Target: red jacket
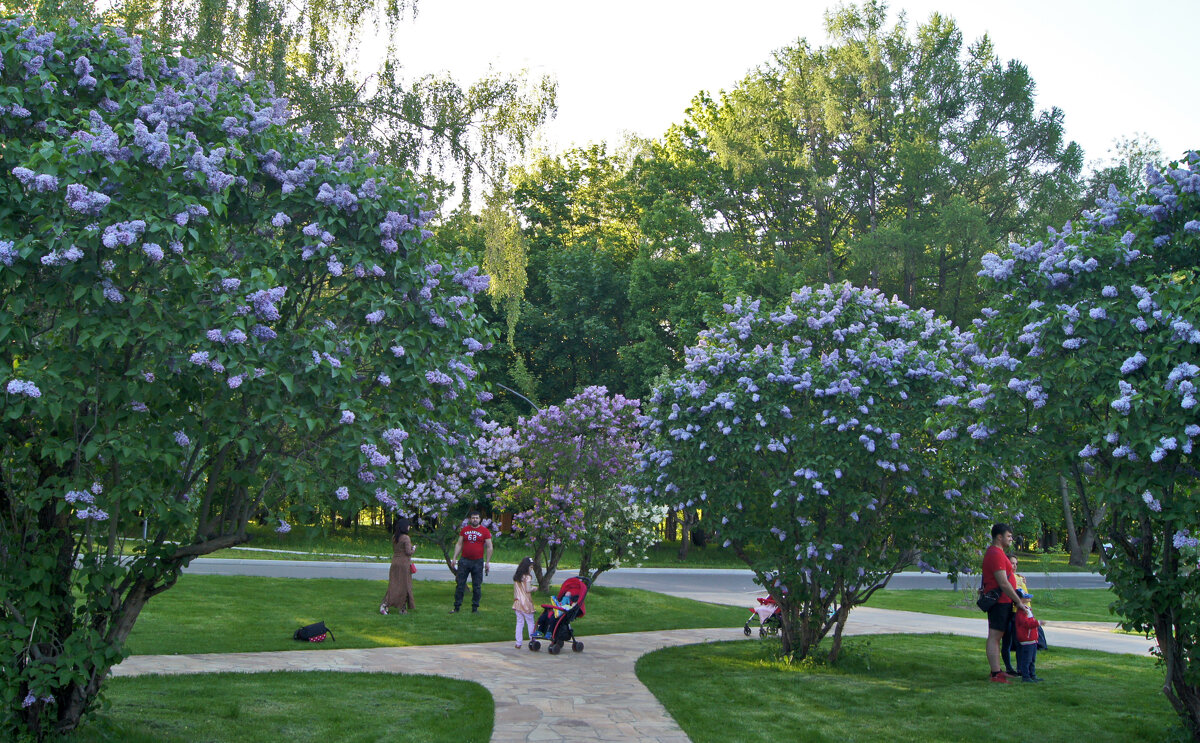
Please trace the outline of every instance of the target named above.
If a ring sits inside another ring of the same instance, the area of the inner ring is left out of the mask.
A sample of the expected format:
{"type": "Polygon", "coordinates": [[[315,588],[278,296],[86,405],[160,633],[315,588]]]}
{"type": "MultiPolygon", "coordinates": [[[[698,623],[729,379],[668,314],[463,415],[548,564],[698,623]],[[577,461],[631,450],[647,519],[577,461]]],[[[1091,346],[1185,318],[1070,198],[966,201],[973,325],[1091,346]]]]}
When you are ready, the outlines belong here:
{"type": "Polygon", "coordinates": [[[1037,620],[1023,611],[1018,611],[1015,618],[1016,628],[1016,639],[1019,644],[1024,644],[1037,643],[1038,639],[1038,630],[1039,624],[1037,620]]]}

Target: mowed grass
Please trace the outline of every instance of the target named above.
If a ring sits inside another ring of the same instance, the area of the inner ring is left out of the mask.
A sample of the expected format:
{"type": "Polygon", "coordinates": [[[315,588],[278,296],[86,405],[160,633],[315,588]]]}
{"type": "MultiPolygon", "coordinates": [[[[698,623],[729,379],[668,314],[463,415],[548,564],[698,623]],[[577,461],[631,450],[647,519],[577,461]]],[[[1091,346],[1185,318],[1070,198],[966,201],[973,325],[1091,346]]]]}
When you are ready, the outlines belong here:
{"type": "MultiPolygon", "coordinates": [[[[415,610],[406,615],[379,615],[378,608],[386,588],[386,581],[183,575],[175,587],[151,600],[142,612],[126,645],[130,654],[181,654],[331,648],[353,648],[511,641],[513,634],[512,588],[508,583],[484,585],[480,613],[471,614],[469,587],[463,612],[451,615],[454,586],[452,581],[414,581],[415,610]],[[335,633],[336,641],[318,645],[292,640],[292,633],[300,626],[323,620],[335,633]]],[[[579,636],[664,629],[740,626],[747,616],[744,608],[720,606],[633,589],[597,586],[587,594],[587,614],[574,625],[579,636]]]]}
{"type": "MultiPolygon", "coordinates": [[[[1121,618],[1111,613],[1109,607],[1115,599],[1112,592],[1106,589],[1042,589],[1035,592],[1031,604],[1037,617],[1046,621],[1088,621],[1118,623],[1121,618]]],[[[901,610],[957,617],[980,618],[982,614],[975,604],[976,595],[974,591],[931,590],[919,589],[915,590],[885,590],[876,592],[866,605],[873,608],[901,610]]]]}
{"type": "Polygon", "coordinates": [[[642,657],[635,666],[639,676],[695,743],[761,742],[845,743],[905,740],[932,743],[1006,739],[1039,742],[1111,741],[1159,743],[1183,738],[1177,719],[1161,691],[1163,673],[1150,658],[1057,648],[1037,655],[1037,671],[1045,683],[989,684],[982,640],[944,635],[881,635],[847,638],[837,667],[806,663],[786,664],[776,660],[779,643],[751,641],[687,646],[660,650],[642,657]]]}
{"type": "MultiPolygon", "coordinates": [[[[247,529],[252,540],[239,548],[222,549],[207,556],[216,558],[251,559],[375,561],[390,560],[392,552],[390,537],[381,526],[363,526],[356,532],[350,529],[324,530],[314,527],[297,526],[286,534],[279,534],[268,528],[251,525],[247,529]]],[[[644,560],[638,563],[627,563],[627,567],[746,568],[745,564],[730,551],[711,544],[701,547],[691,546],[686,560],[679,560],[679,542],[665,542],[652,547],[644,560]]],[[[528,546],[516,538],[495,534],[493,562],[515,564],[530,553],[528,546]]],[[[414,529],[412,540],[418,548],[417,557],[439,560],[442,556],[439,548],[414,529]]],[[[573,569],[578,567],[580,560],[579,548],[568,547],[560,560],[560,568],[573,569]]]]}
{"type": "Polygon", "coordinates": [[[431,676],[321,672],[275,672],[255,674],[222,673],[184,676],[155,676],[111,679],[105,682],[105,697],[111,705],[63,743],[260,743],[264,741],[286,741],[290,743],[371,743],[386,740],[427,743],[482,743],[492,736],[494,704],[490,693],[480,684],[431,676]]]}
{"type": "MultiPolygon", "coordinates": [[[[226,558],[371,561],[390,559],[392,551],[390,537],[381,526],[362,526],[357,529],[326,529],[310,526],[297,526],[286,534],[280,534],[267,527],[248,525],[251,542],[242,546],[252,549],[226,549],[212,553],[209,557],[226,558]]],[[[731,551],[711,542],[703,547],[691,546],[685,559],[679,559],[679,542],[662,542],[652,547],[643,561],[625,567],[681,567],[703,569],[746,569],[746,564],[731,551]]],[[[1087,567],[1076,567],[1068,564],[1069,555],[1061,552],[1016,552],[1022,573],[1031,574],[1054,572],[1099,572],[1100,566],[1097,554],[1091,555],[1087,567]]],[[[528,546],[516,538],[497,534],[494,538],[493,562],[515,564],[528,554],[528,546]]],[[[419,549],[418,556],[424,558],[441,558],[440,549],[426,540],[417,529],[411,536],[419,549]]],[[[579,564],[579,550],[568,547],[559,564],[564,569],[577,568],[579,564]]],[[[904,572],[917,572],[919,568],[912,566],[904,572]]]]}

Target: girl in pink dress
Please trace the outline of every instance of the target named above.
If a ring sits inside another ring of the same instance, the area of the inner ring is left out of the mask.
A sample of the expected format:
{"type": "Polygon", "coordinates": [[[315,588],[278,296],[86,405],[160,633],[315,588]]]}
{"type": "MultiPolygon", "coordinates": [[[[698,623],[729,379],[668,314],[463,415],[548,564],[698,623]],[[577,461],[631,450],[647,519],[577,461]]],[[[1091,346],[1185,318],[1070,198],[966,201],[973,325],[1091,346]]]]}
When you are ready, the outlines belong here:
{"type": "Polygon", "coordinates": [[[513,609],[516,615],[515,640],[515,646],[518,650],[522,647],[523,635],[532,638],[534,627],[534,607],[532,599],[532,577],[531,572],[532,560],[529,556],[522,560],[513,576],[514,588],[514,596],[513,609]],[[523,625],[525,629],[523,634],[523,625]]]}

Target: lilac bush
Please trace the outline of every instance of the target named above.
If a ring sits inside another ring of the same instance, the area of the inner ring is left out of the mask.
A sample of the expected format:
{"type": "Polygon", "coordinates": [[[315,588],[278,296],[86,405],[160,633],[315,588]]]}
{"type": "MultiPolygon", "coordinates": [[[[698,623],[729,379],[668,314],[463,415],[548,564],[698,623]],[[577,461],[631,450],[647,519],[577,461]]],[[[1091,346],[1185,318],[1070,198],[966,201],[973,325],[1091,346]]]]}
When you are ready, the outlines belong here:
{"type": "Polygon", "coordinates": [[[1075,457],[1090,475],[1090,488],[1108,514],[1105,540],[1113,545],[1104,569],[1117,597],[1114,609],[1129,630],[1152,633],[1166,672],[1164,692],[1195,738],[1200,739],[1200,557],[1194,535],[1200,533],[1200,473],[1194,450],[1200,431],[1196,394],[1200,378],[1200,289],[1195,278],[1200,248],[1200,157],[1191,152],[1185,163],[1146,170],[1147,189],[1127,196],[1112,189],[1082,220],[1031,244],[1012,244],[1004,253],[985,256],[980,275],[991,281],[1003,295],[980,325],[981,346],[995,350],[976,359],[995,394],[977,410],[958,412],[973,424],[999,429],[1036,442],[1053,430],[1055,451],[1075,457]]]}
{"type": "Polygon", "coordinates": [[[701,334],[696,347],[688,348],[684,374],[656,386],[641,424],[649,443],[641,453],[643,491],[653,504],[703,509],[706,523],[717,523],[715,540],[743,560],[782,609],[783,651],[791,657],[807,658],[832,629],[828,659],[836,660],[847,614],[909,564],[958,572],[970,568],[978,556],[973,542],[985,527],[988,497],[1001,474],[986,465],[989,448],[984,440],[965,458],[943,456],[946,448],[960,436],[986,439],[981,430],[948,432],[933,426],[930,417],[939,404],[980,394],[965,371],[974,341],[928,311],[912,309],[873,290],[829,285],[818,289],[804,288],[773,312],[754,300],[727,305],[728,323],[701,334]]]}
{"type": "Polygon", "coordinates": [[[580,574],[593,579],[623,562],[640,560],[655,539],[655,528],[665,515],[665,508],[648,508],[631,496],[629,479],[637,463],[639,401],[608,393],[606,387],[592,386],[558,405],[545,408],[527,418],[521,418],[514,430],[522,462],[513,481],[498,500],[499,505],[514,512],[513,527],[533,550],[535,575],[540,590],[547,590],[566,546],[577,545],[581,552],[580,574]]]}
{"type": "Polygon", "coordinates": [[[151,58],[122,31],[67,22],[37,29],[18,19],[0,22],[0,148],[5,153],[0,171],[0,542],[0,654],[7,660],[0,688],[4,733],[41,737],[72,729],[94,702],[145,601],[171,586],[194,556],[246,541],[246,519],[261,516],[285,531],[317,507],[352,513],[370,504],[398,509],[418,483],[434,480],[441,462],[468,449],[482,415],[474,354],[491,340],[472,298],[487,286],[487,277],[432,239],[423,198],[410,178],[347,143],[338,153],[324,153],[288,122],[288,102],[230,67],[181,58],[151,58]]]}

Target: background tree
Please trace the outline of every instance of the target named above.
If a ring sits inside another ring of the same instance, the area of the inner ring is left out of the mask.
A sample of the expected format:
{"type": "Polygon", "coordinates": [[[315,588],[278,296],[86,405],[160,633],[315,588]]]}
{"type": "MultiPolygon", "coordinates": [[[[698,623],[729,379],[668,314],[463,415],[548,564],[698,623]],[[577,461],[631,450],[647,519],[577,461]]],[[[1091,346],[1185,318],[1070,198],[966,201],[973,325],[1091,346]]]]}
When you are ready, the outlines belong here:
{"type": "Polygon", "coordinates": [[[986,36],[966,48],[955,22],[936,13],[910,35],[903,16],[889,29],[885,3],[841,7],[826,18],[832,44],[814,50],[804,40],[784,49],[719,100],[698,95],[684,122],[665,137],[662,152],[671,160],[704,172],[707,177],[677,184],[669,198],[692,205],[705,225],[702,240],[720,250],[730,296],[742,293],[783,299],[798,284],[850,279],[896,295],[909,304],[930,307],[957,323],[972,317],[982,302],[970,270],[983,252],[1049,215],[1067,219],[1078,204],[1079,147],[1063,142],[1060,110],[1038,111],[1033,104],[1034,83],[1020,62],[1001,63],[986,36]]]}
{"type": "Polygon", "coordinates": [[[981,326],[981,340],[993,354],[979,359],[989,372],[992,397],[978,410],[964,411],[975,423],[1023,435],[1031,427],[1058,427],[1057,449],[1094,469],[1092,497],[1109,512],[1105,538],[1113,545],[1104,571],[1117,597],[1114,607],[1127,629],[1153,633],[1166,676],[1163,691],[1194,737],[1200,741],[1200,550],[1200,489],[1193,445],[1200,431],[1197,420],[1195,379],[1200,373],[1200,297],[1196,269],[1200,246],[1200,159],[1193,153],[1182,167],[1175,163],[1162,174],[1152,166],[1145,171],[1146,188],[1125,198],[1114,188],[1082,222],[1030,245],[1013,243],[1006,252],[985,255],[981,274],[1004,294],[981,326]]]}
{"type": "MultiPolygon", "coordinates": [[[[651,502],[679,508],[700,507],[717,526],[717,538],[744,560],[781,608],[783,651],[797,658],[807,658],[831,629],[834,634],[827,658],[837,660],[844,624],[852,607],[863,603],[897,572],[914,563],[960,572],[978,559],[972,540],[983,532],[985,492],[975,480],[984,475],[999,477],[987,464],[984,445],[944,458],[938,452],[949,437],[928,426],[939,400],[973,394],[961,355],[973,353],[970,339],[927,310],[913,310],[874,291],[844,285],[802,289],[773,312],[762,308],[759,301],[733,303],[727,324],[702,333],[681,374],[657,385],[642,423],[649,442],[642,452],[644,485],[651,502]]],[[[982,441],[988,432],[973,429],[972,440],[982,441]]]]}
{"type": "Polygon", "coordinates": [[[473,302],[488,280],[437,244],[424,226],[431,216],[410,178],[349,145],[329,154],[288,125],[286,103],[227,67],[147,55],[139,40],[106,28],[64,23],[36,27],[12,20],[0,23],[1,86],[16,93],[0,112],[0,369],[0,654],[13,660],[0,682],[3,732],[41,735],[72,729],[89,709],[147,599],[171,587],[191,558],[245,541],[247,520],[265,512],[286,532],[292,510],[316,499],[353,513],[371,503],[394,509],[397,487],[424,478],[441,459],[458,453],[479,415],[473,355],[489,340],[473,302]]]}

